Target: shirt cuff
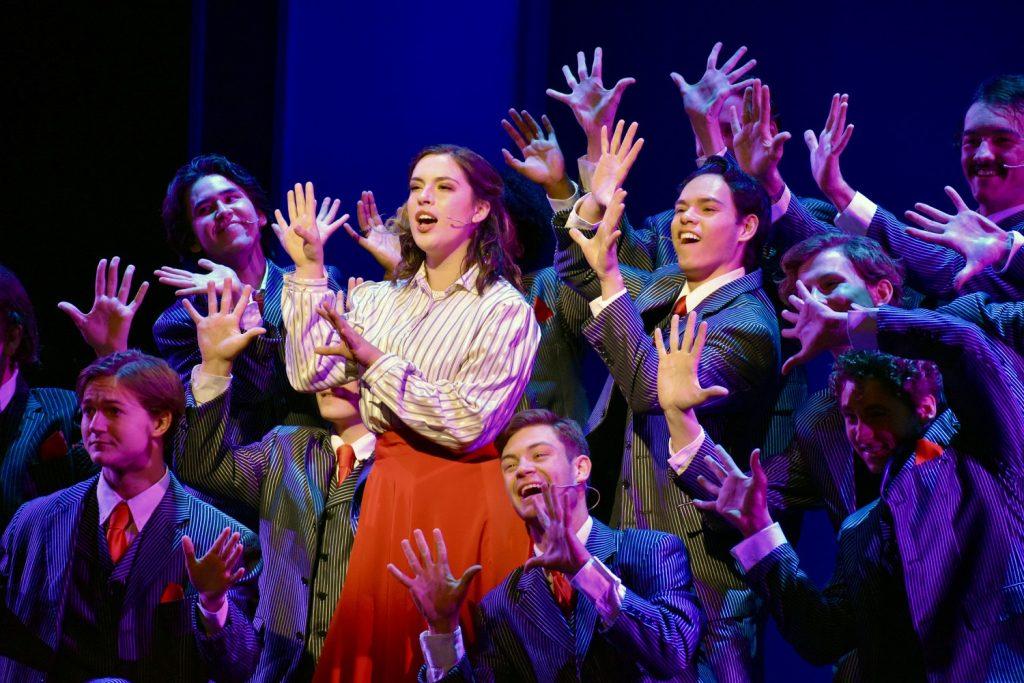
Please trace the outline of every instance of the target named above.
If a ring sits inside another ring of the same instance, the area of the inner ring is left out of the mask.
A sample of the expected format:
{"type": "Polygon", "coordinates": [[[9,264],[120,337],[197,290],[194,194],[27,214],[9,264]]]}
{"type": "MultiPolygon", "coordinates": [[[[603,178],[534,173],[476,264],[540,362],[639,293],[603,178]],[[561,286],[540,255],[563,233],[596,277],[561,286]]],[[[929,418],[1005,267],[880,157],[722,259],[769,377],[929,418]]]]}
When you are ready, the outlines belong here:
{"type": "Polygon", "coordinates": [[[847,315],[847,329],[851,346],[856,350],[878,350],[877,335],[877,309],[865,309],[863,310],[852,310],[847,315]]]}
{"type": "Polygon", "coordinates": [[[191,382],[192,394],[196,405],[202,405],[215,399],[228,390],[231,382],[232,376],[223,377],[206,373],[200,369],[200,365],[195,365],[191,373],[191,382]]]}
{"type": "Polygon", "coordinates": [[[580,197],[575,202],[565,224],[567,230],[574,228],[587,232],[595,230],[600,225],[600,221],[595,223],[591,223],[581,218],[577,212],[584,198],[580,197]]]}
{"type": "Polygon", "coordinates": [[[620,578],[610,571],[598,558],[592,556],[587,562],[571,580],[572,586],[590,599],[595,606],[604,628],[610,627],[615,621],[620,613],[626,590],[620,578]]]}
{"type": "Polygon", "coordinates": [[[401,364],[402,360],[395,353],[385,353],[368,367],[367,367],[362,376],[362,382],[371,388],[379,380],[391,370],[395,366],[401,364]]]}
{"type": "Polygon", "coordinates": [[[835,225],[845,232],[862,236],[866,234],[877,209],[877,205],[859,192],[857,192],[846,209],[836,215],[835,225]]]}
{"type": "Polygon", "coordinates": [[[428,680],[432,683],[436,683],[465,656],[464,646],[460,627],[456,627],[455,632],[448,634],[432,634],[428,631],[421,632],[419,639],[421,648],[427,668],[428,680]]]}
{"type": "Polygon", "coordinates": [[[578,159],[578,168],[581,186],[585,192],[589,192],[591,187],[591,182],[596,165],[597,164],[591,161],[584,155],[578,159]]]}
{"type": "Polygon", "coordinates": [[[598,317],[603,310],[625,294],[627,290],[624,288],[607,299],[600,297],[594,299],[589,302],[590,309],[594,318],[598,317]]]}
{"type": "Polygon", "coordinates": [[[784,545],[787,541],[779,523],[773,524],[747,538],[739,543],[731,550],[731,554],[739,563],[745,573],[766,557],[776,548],[784,545]]]}
{"type": "Polygon", "coordinates": [[[294,285],[300,287],[321,288],[319,287],[328,288],[328,281],[326,274],[321,278],[309,279],[296,277],[293,271],[283,275],[283,279],[286,285],[294,285]]]}
{"type": "Polygon", "coordinates": [[[203,607],[201,600],[197,603],[203,623],[205,629],[208,634],[214,633],[223,629],[226,623],[228,615],[229,607],[228,599],[225,598],[220,608],[215,612],[210,612],[203,607]]]}
{"type": "Polygon", "coordinates": [[[702,445],[707,435],[702,426],[699,435],[692,441],[681,448],[677,451],[674,450],[671,438],[669,440],[669,451],[670,455],[668,461],[669,465],[679,475],[683,474],[690,464],[702,445]]]}
{"type": "Polygon", "coordinates": [[[580,188],[575,182],[570,179],[569,181],[573,188],[573,193],[570,197],[562,199],[553,198],[548,195],[547,199],[554,213],[572,209],[581,196],[580,188]]]}
{"type": "Polygon", "coordinates": [[[788,186],[784,186],[782,194],[778,200],[772,204],[770,217],[772,223],[774,223],[787,213],[792,196],[788,186]]]}
{"type": "Polygon", "coordinates": [[[1024,234],[1014,230],[1008,232],[1012,240],[1006,261],[1003,267],[997,271],[999,274],[1005,273],[1008,269],[1014,257],[1024,243],[1024,234]]]}

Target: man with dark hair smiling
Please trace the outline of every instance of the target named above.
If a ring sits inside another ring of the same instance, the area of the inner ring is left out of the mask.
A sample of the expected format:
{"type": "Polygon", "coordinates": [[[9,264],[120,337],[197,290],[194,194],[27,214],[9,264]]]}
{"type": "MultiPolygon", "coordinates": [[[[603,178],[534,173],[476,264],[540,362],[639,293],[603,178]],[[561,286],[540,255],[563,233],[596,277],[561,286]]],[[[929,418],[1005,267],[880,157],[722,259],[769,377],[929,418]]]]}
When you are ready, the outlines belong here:
{"type": "MultiPolygon", "coordinates": [[[[188,263],[198,256],[203,256],[196,263],[210,273],[196,273],[182,268],[164,267],[155,272],[161,283],[176,287],[179,297],[189,297],[200,312],[205,313],[207,283],[213,280],[219,293],[226,281],[234,282],[236,296],[248,284],[254,293],[247,305],[242,320],[243,329],[263,327],[267,333],[254,340],[236,360],[229,419],[239,443],[258,441],[267,431],[281,424],[322,425],[314,400],[291,389],[285,374],[281,298],[284,270],[268,258],[270,244],[264,236],[271,205],[256,179],[244,168],[219,154],[200,155],[179,169],[170,183],[163,204],[163,220],[169,245],[188,263]]],[[[181,298],[159,316],[153,329],[157,347],[186,384],[193,370],[201,361],[194,324],[181,298]]],[[[347,214],[335,219],[340,204],[325,197],[317,219],[319,225],[336,227],[348,219],[347,214]]],[[[337,291],[334,269],[328,268],[330,289],[337,291]]]]}
{"type": "Polygon", "coordinates": [[[781,352],[777,316],[757,270],[759,230],[768,224],[769,201],[759,185],[727,158],[714,157],[683,181],[671,229],[678,263],[641,274],[619,268],[616,243],[624,193],[620,188],[643,140],[634,141],[636,123],[624,133],[621,121],[605,147],[592,179],[592,191],[578,201],[572,211],[556,214],[554,223],[559,242],[555,265],[564,281],[589,299],[592,316],[582,331],[612,375],[592,418],[593,432],[613,445],[622,440],[623,459],[612,519],[617,527],[665,530],[683,538],[693,562],[697,594],[709,621],[698,662],[704,677],[739,681],[757,677],[761,665],[757,635],[758,609],[756,598],[746,589],[719,534],[710,532],[705,517],[687,503],[703,491],[684,476],[700,443],[669,444],[669,432],[656,392],[658,356],[650,332],[668,325],[673,314],[691,310],[708,323],[707,349],[700,368],[703,381],[729,389],[700,408],[701,418],[712,437],[743,453],[764,444],[776,395],[781,352]]]}
{"type": "Polygon", "coordinates": [[[407,588],[429,627],[420,637],[427,664],[420,676],[429,680],[552,680],[615,681],[696,680],[695,660],[703,619],[692,591],[686,551],[682,541],[669,534],[651,531],[610,529],[588,515],[585,490],[591,467],[586,441],[577,424],[546,410],[529,410],[516,414],[494,444],[502,451],[501,464],[508,495],[534,541],[534,556],[485,596],[480,606],[479,651],[464,653],[458,612],[479,565],[468,568],[459,580],[451,575],[441,530],[434,530],[436,561],[420,529],[414,532],[418,555],[408,540],[402,542],[413,576],[390,564],[390,573],[407,588]]]}

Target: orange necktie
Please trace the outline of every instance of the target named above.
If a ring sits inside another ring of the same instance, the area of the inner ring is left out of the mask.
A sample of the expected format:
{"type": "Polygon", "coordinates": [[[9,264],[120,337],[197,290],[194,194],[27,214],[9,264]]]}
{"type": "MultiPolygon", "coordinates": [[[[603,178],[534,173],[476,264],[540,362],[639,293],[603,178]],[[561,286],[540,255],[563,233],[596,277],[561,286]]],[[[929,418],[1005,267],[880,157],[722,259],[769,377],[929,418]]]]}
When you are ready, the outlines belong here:
{"type": "Polygon", "coordinates": [[[573,608],[573,596],[574,590],[570,582],[562,572],[551,570],[549,574],[551,581],[552,590],[554,597],[556,603],[562,611],[567,617],[572,614],[573,608]]]}
{"type": "Polygon", "coordinates": [[[119,561],[127,549],[129,544],[127,530],[132,525],[132,518],[130,509],[127,503],[122,500],[114,508],[108,520],[106,537],[111,558],[115,565],[119,561]]]}
{"type": "Polygon", "coordinates": [[[348,475],[352,472],[356,460],[354,450],[352,446],[348,444],[343,444],[336,449],[337,463],[337,483],[340,486],[348,475]]]}
{"type": "Polygon", "coordinates": [[[687,297],[683,296],[678,299],[673,308],[673,314],[679,316],[684,319],[687,314],[687,309],[686,298],[687,297]]]}

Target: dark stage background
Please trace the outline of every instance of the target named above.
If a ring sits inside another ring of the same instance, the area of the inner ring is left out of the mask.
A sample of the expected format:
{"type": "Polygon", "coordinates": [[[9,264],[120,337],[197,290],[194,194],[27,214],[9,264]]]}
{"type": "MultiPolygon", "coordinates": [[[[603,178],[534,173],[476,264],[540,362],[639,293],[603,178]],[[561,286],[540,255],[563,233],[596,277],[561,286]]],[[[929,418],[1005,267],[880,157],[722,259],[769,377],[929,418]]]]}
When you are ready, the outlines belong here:
{"type": "MultiPolygon", "coordinates": [[[[150,276],[154,268],[174,261],[162,238],[158,211],[166,183],[178,166],[200,151],[221,151],[254,170],[279,204],[289,184],[310,179],[352,211],[360,189],[374,189],[381,208],[393,209],[403,200],[408,160],[426,143],[453,142],[470,146],[501,167],[500,147],[511,146],[498,124],[509,105],[551,115],[573,172],[584,141],[567,109],[544,96],[546,86],[564,90],[561,64],[575,65],[575,51],[604,47],[606,84],[628,75],[638,78],[619,108],[623,118],[639,120],[647,144],[628,182],[631,215],[637,219],[671,206],[679,180],[693,167],[693,141],[669,72],[698,79],[713,41],[724,40],[723,59],[742,43],[759,62],[755,74],[770,83],[786,129],[793,133],[782,167],[795,192],[815,195],[801,132],[821,128],[832,92],[849,91],[856,132],[843,160],[849,182],[897,213],[919,200],[945,207],[944,184],[964,190],[955,140],[973,86],[987,75],[1023,69],[1019,38],[1024,12],[1021,3],[731,3],[499,0],[440,4],[197,0],[126,5],[6,3],[2,42],[5,94],[2,122],[5,200],[0,260],[18,273],[33,298],[41,324],[43,366],[35,383],[68,386],[91,355],[56,304],[62,298],[88,308],[96,260],[117,254],[149,276],[153,286],[135,326],[132,343],[151,350],[151,322],[173,297],[150,276]]],[[[769,681],[827,680],[827,671],[801,663],[773,631],[767,645],[769,681]]],[[[814,515],[802,538],[800,552],[815,576],[828,577],[833,549],[828,522],[814,515]]],[[[343,273],[377,277],[380,268],[341,232],[329,252],[343,273]]],[[[547,233],[523,237],[543,255],[552,241],[547,233]]]]}

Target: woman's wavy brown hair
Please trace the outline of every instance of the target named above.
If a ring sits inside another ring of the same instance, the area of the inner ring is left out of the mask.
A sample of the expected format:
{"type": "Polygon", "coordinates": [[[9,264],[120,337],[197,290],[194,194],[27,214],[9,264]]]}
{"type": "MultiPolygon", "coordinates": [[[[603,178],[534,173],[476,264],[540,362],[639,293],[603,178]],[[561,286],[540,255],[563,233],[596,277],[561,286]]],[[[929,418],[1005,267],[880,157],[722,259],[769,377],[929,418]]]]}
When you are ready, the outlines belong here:
{"type": "MultiPolygon", "coordinates": [[[[466,176],[475,199],[488,202],[490,207],[487,218],[477,227],[470,240],[463,272],[475,265],[479,266],[479,273],[475,283],[477,292],[482,294],[486,287],[503,277],[522,291],[521,271],[515,261],[521,250],[514,229],[503,199],[504,183],[497,171],[480,155],[464,147],[446,144],[430,146],[420,151],[412,160],[409,170],[410,177],[419,161],[430,155],[448,155],[457,163],[466,176]]],[[[415,275],[425,258],[425,254],[415,243],[412,234],[405,203],[388,222],[388,227],[399,235],[402,260],[395,272],[394,280],[409,280],[415,275]]]]}

